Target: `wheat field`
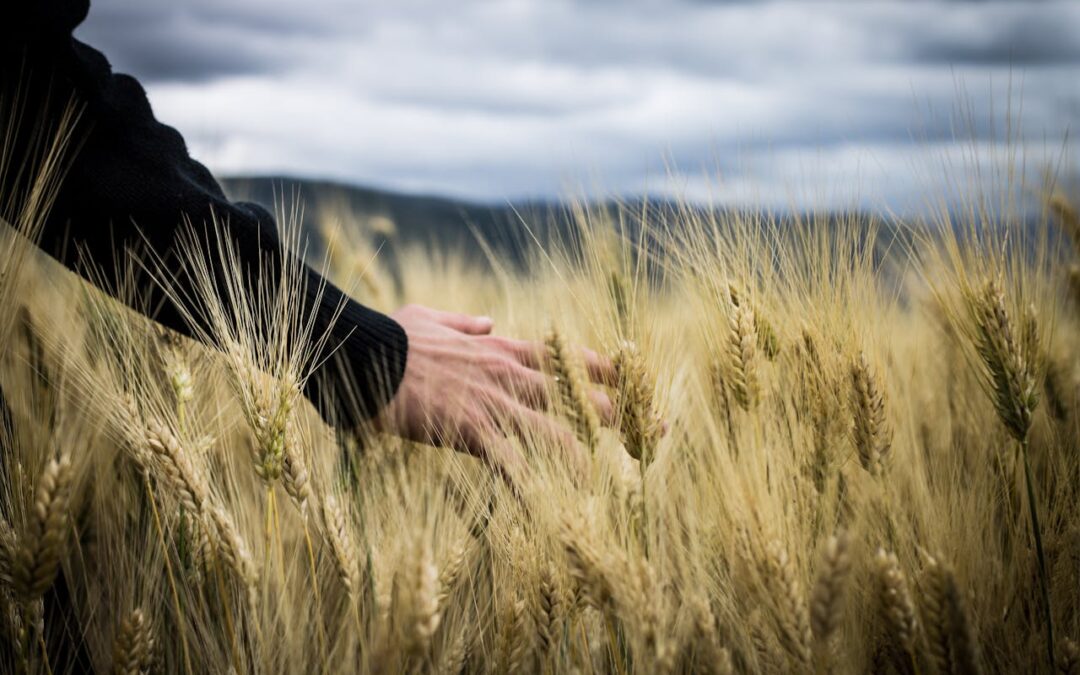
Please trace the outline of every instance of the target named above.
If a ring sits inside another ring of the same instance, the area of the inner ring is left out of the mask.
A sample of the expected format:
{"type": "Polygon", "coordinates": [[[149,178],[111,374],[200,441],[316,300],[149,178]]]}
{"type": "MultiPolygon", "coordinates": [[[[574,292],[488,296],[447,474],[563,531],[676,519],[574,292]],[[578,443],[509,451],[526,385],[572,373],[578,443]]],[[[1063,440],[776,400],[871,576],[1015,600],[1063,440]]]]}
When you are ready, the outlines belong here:
{"type": "MultiPolygon", "coordinates": [[[[688,206],[575,208],[573,234],[537,243],[528,265],[479,264],[461,253],[405,244],[395,253],[408,274],[396,285],[369,241],[372,227],[393,241],[391,224],[362,214],[326,211],[308,254],[362,301],[385,311],[410,302],[493,316],[497,332],[544,343],[553,384],[551,413],[578,437],[574,448],[508,438],[527,468],[509,479],[480,460],[365,429],[335,433],[300,394],[307,358],[321,343],[296,308],[295,274],[281,287],[248,289],[241,303],[225,303],[201,288],[189,308],[209,311],[205,345],[172,335],[65,271],[28,245],[55,183],[55,168],[45,161],[35,193],[27,196],[1,240],[0,386],[5,397],[0,472],[0,668],[3,672],[231,673],[404,672],[469,673],[1079,672],[1080,608],[1080,222],[1064,191],[1041,184],[1035,218],[1010,201],[976,194],[919,222],[872,215],[805,215],[789,221],[758,213],[709,211],[688,206]],[[575,344],[611,355],[618,368],[617,424],[603,428],[592,408],[575,344]]],[[[162,269],[132,263],[130,294],[144,283],[170,284],[162,269]]],[[[228,248],[190,244],[184,263],[195,268],[228,248]]],[[[285,247],[300,247],[300,235],[285,217],[285,247]]]]}

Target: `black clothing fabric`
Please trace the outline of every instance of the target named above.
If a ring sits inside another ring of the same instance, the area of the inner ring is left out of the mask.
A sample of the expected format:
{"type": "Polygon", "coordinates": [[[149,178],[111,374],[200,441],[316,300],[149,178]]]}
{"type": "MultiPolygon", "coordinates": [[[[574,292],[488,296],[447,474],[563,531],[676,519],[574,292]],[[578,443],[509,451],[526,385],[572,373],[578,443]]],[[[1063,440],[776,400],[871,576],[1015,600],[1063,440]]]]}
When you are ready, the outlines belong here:
{"type": "MultiPolygon", "coordinates": [[[[113,73],[104,55],[74,38],[72,32],[86,17],[90,0],[7,0],[0,13],[0,101],[23,115],[11,156],[18,158],[35,142],[32,132],[48,120],[58,118],[71,99],[82,109],[74,136],[78,146],[41,235],[40,246],[69,267],[93,279],[79,263],[79,248],[88,253],[107,287],[116,288],[126,250],[147,245],[164,260],[176,261],[175,244],[185,218],[205,229],[218,224],[235,243],[240,258],[252,271],[259,260],[281,260],[273,216],[255,204],[230,202],[207,169],[189,156],[184,140],[176,130],[156,121],[142,86],[131,76],[113,73]]],[[[341,425],[354,424],[373,414],[393,396],[403,374],[408,344],[403,328],[390,318],[344,297],[341,291],[305,265],[307,295],[302,316],[315,311],[317,335],[329,327],[340,303],[344,307],[330,331],[329,347],[339,354],[337,364],[323,367],[305,392],[329,418],[341,425]],[[327,392],[333,393],[330,400],[319,400],[327,392]]],[[[153,319],[188,336],[194,332],[163,293],[150,291],[153,319]]],[[[0,195],[12,195],[25,187],[26,174],[0,170],[0,195]]]]}

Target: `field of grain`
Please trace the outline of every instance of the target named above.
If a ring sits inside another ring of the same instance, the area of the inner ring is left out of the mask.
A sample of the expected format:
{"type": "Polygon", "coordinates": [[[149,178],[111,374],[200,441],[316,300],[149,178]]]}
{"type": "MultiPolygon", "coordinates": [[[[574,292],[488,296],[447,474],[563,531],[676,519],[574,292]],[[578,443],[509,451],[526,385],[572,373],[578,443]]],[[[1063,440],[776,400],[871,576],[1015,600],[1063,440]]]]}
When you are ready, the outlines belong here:
{"type": "MultiPolygon", "coordinates": [[[[306,353],[320,344],[295,310],[295,288],[262,288],[229,305],[204,293],[190,302],[211,311],[207,337],[216,349],[172,336],[65,271],[6,229],[0,244],[0,384],[4,397],[0,501],[0,668],[4,672],[411,672],[472,673],[1077,672],[1080,650],[1080,222],[1063,191],[1041,184],[1034,218],[1010,201],[974,194],[923,222],[825,215],[780,222],[767,216],[666,207],[577,212],[575,235],[539,243],[529,266],[478,265],[455,253],[405,245],[394,253],[407,274],[395,284],[366,238],[366,214],[328,215],[313,258],[325,243],[330,275],[380,310],[412,302],[495,317],[496,333],[540,340],[548,350],[552,411],[579,439],[575,449],[507,439],[526,467],[506,477],[477,459],[372,431],[333,432],[300,394],[306,353]],[[611,354],[619,369],[614,429],[599,425],[573,344],[611,354]]],[[[132,268],[130,292],[169,279],[146,263],[132,268]]],[[[33,198],[13,227],[31,232],[43,199],[33,198]]],[[[191,265],[220,253],[209,245],[188,255],[191,265]]]]}

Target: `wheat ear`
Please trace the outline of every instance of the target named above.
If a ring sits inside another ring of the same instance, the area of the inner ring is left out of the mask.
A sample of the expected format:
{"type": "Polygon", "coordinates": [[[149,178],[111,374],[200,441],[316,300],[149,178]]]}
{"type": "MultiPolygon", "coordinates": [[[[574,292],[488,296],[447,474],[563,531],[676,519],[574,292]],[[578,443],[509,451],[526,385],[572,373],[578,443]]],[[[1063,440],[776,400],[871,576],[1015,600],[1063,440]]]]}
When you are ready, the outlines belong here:
{"type": "Polygon", "coordinates": [[[502,662],[501,672],[512,673],[522,673],[531,649],[530,632],[525,628],[527,614],[525,601],[520,598],[517,591],[513,590],[511,600],[507,604],[500,626],[498,652],[502,662]]]}
{"type": "Polygon", "coordinates": [[[332,556],[339,579],[349,595],[351,603],[355,603],[361,587],[361,573],[356,554],[356,547],[352,537],[345,511],[341,506],[336,497],[332,495],[326,495],[323,500],[323,526],[324,535],[331,548],[332,556]]]}
{"type": "Polygon", "coordinates": [[[1034,411],[1039,403],[1040,389],[1037,383],[1039,334],[1034,308],[1029,306],[1022,316],[1020,334],[1015,331],[1012,319],[1007,311],[1004,292],[997,280],[989,279],[978,294],[969,294],[969,304],[976,323],[976,348],[986,368],[990,392],[1000,419],[1019,444],[1024,468],[1028,506],[1036,552],[1044,622],[1046,627],[1048,660],[1051,668],[1055,660],[1053,616],[1049,588],[1049,580],[1028,449],[1028,436],[1034,411]]]}
{"type": "Polygon", "coordinates": [[[208,489],[205,481],[192,464],[180,441],[170,429],[156,420],[149,420],[146,426],[146,443],[157,460],[153,465],[161,469],[164,480],[176,493],[177,498],[189,513],[201,515],[205,515],[208,498],[208,489]]]}
{"type": "Polygon", "coordinates": [[[886,420],[884,397],[877,378],[864,354],[860,352],[851,365],[851,404],[854,418],[853,438],[860,462],[864,469],[874,476],[881,475],[886,467],[892,439],[886,420]]]}
{"type": "Polygon", "coordinates": [[[1020,442],[1025,442],[1032,420],[1032,415],[1040,400],[1032,349],[1036,340],[1032,334],[1035,325],[1032,320],[1025,321],[1023,335],[1018,336],[1012,318],[1008,313],[1003,289],[997,279],[989,279],[978,292],[970,293],[968,301],[974,319],[976,331],[976,348],[987,371],[993,402],[1000,419],[1013,437],[1020,442]]]}
{"type": "Polygon", "coordinates": [[[563,411],[580,441],[591,449],[595,449],[598,442],[598,432],[600,425],[596,412],[588,396],[588,386],[579,364],[572,354],[563,337],[556,329],[552,329],[545,339],[549,368],[556,381],[559,397],[563,411]]]}
{"type": "Polygon", "coordinates": [[[772,588],[777,607],[777,618],[781,644],[793,662],[800,668],[809,668],[812,661],[812,632],[809,613],[796,572],[794,563],[786,551],[778,541],[773,541],[769,548],[766,567],[767,580],[772,588]]]}
{"type": "Polygon", "coordinates": [[[1073,205],[1064,195],[1058,193],[1051,196],[1050,203],[1051,210],[1061,225],[1062,229],[1066,231],[1074,246],[1077,253],[1080,254],[1080,215],[1073,205]]]}
{"type": "Polygon", "coordinates": [[[537,590],[536,601],[533,606],[533,622],[536,628],[537,644],[541,659],[545,658],[550,652],[554,645],[558,626],[558,618],[561,606],[560,599],[554,576],[549,565],[545,564],[540,570],[537,590]]]}
{"type": "Polygon", "coordinates": [[[914,604],[908,582],[895,554],[888,553],[883,549],[879,549],[875,557],[875,562],[878,585],[880,610],[887,626],[900,645],[912,656],[915,652],[918,627],[918,622],[914,604]]]}
{"type": "Polygon", "coordinates": [[[817,576],[811,596],[810,611],[810,621],[818,652],[831,669],[833,643],[839,630],[843,615],[843,599],[851,565],[849,549],[850,539],[844,531],[830,537],[826,545],[820,570],[817,576]]]}
{"type": "Polygon", "coordinates": [[[282,481],[287,493],[300,512],[302,517],[306,518],[311,491],[307,468],[303,458],[301,449],[296,444],[297,437],[290,417],[287,429],[283,450],[282,467],[282,481]]]}
{"type": "Polygon", "coordinates": [[[3,515],[0,515],[0,589],[10,588],[13,563],[18,547],[18,539],[14,529],[3,515]]]}
{"type": "Polygon", "coordinates": [[[1062,675],[1076,675],[1080,674],[1080,647],[1076,642],[1066,637],[1062,642],[1058,659],[1058,672],[1062,675]]]}
{"type": "Polygon", "coordinates": [[[924,623],[927,632],[929,653],[939,671],[967,675],[981,672],[978,647],[971,624],[963,604],[961,593],[954,574],[948,566],[933,557],[928,557],[923,583],[925,616],[924,623]]]}
{"type": "Polygon", "coordinates": [[[248,592],[249,599],[253,598],[258,584],[259,574],[248,548],[229,514],[222,507],[215,507],[210,510],[210,518],[217,534],[218,552],[229,566],[244,584],[248,592]]]}
{"type": "Polygon", "coordinates": [[[447,607],[449,599],[455,589],[465,567],[469,551],[468,547],[462,543],[458,543],[451,551],[439,573],[438,583],[437,604],[442,612],[447,607]]]}
{"type": "MultiPolygon", "coordinates": [[[[760,306],[747,304],[753,310],[754,318],[754,326],[758,340],[758,346],[768,360],[773,361],[780,352],[780,340],[771,322],[766,319],[764,314],[761,310],[760,306]]],[[[737,307],[749,302],[735,283],[730,283],[729,288],[729,294],[732,305],[737,307]]]]}
{"type": "Polygon", "coordinates": [[[149,672],[152,662],[154,642],[151,624],[141,609],[135,609],[124,619],[120,626],[114,642],[113,651],[113,672],[117,675],[141,675],[149,672]]]}
{"type": "Polygon", "coordinates": [[[16,550],[11,569],[12,585],[17,596],[27,606],[42,597],[55,578],[61,562],[67,529],[72,468],[69,454],[64,453],[57,458],[50,459],[39,479],[37,491],[27,528],[19,540],[19,546],[16,550]]]}
{"type": "Polygon", "coordinates": [[[430,544],[425,537],[421,537],[412,553],[411,573],[405,588],[406,637],[409,650],[415,655],[423,654],[430,646],[432,638],[440,625],[441,615],[438,603],[439,583],[439,567],[434,563],[430,544]]]}
{"type": "Polygon", "coordinates": [[[619,378],[618,405],[620,427],[628,453],[646,466],[651,463],[655,455],[656,445],[661,433],[661,423],[655,409],[654,393],[655,386],[646,369],[643,357],[633,343],[625,341],[615,355],[614,362],[619,378]]]}
{"type": "Polygon", "coordinates": [[[732,308],[729,324],[727,349],[731,373],[728,382],[736,403],[746,411],[755,406],[759,395],[759,386],[757,377],[756,354],[757,333],[755,325],[754,311],[746,305],[739,305],[732,308]]]}

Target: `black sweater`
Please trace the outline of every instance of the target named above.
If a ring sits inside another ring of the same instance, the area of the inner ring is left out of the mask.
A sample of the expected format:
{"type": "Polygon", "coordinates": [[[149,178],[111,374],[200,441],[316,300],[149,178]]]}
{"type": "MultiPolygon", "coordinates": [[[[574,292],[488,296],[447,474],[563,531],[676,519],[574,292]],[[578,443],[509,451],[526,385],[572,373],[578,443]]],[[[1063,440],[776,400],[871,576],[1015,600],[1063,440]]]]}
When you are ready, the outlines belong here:
{"type": "MultiPolygon", "coordinates": [[[[36,142],[32,132],[53,125],[72,98],[82,109],[74,136],[77,148],[40,236],[40,246],[67,266],[93,280],[104,280],[104,288],[118,288],[117,270],[124,270],[126,250],[149,245],[159,257],[176,261],[175,244],[185,217],[196,223],[218,223],[235,242],[241,259],[253,269],[261,253],[264,260],[281,260],[273,217],[256,204],[230,202],[207,169],[190,157],[180,133],[156,120],[141,85],[131,76],[113,73],[104,55],[72,37],[72,31],[85,19],[90,0],[9,0],[13,6],[0,11],[0,142],[14,113],[23,115],[12,146],[7,147],[8,159],[19,163],[36,142]],[[97,268],[92,276],[79,262],[79,249],[89,253],[97,268]]],[[[377,411],[393,395],[404,371],[407,342],[403,329],[390,318],[346,298],[343,311],[331,330],[330,348],[338,347],[340,358],[312,379],[305,392],[331,420],[352,425],[377,411]]],[[[316,330],[327,328],[344,294],[333,285],[324,284],[321,299],[315,296],[324,280],[307,267],[307,310],[316,312],[316,330]]],[[[140,306],[152,308],[153,319],[188,336],[194,333],[163,293],[150,291],[140,306]]],[[[12,166],[0,171],[0,216],[12,220],[7,199],[25,188],[26,176],[12,166]]]]}

